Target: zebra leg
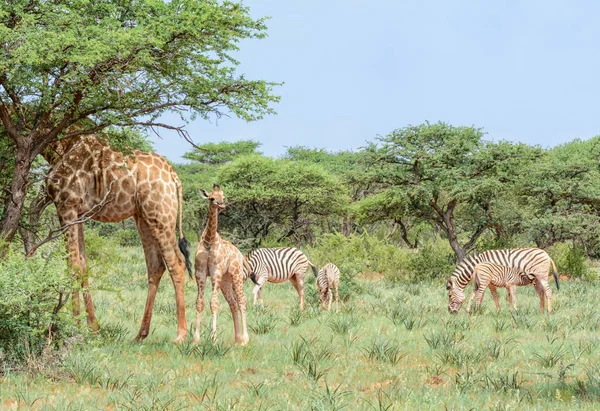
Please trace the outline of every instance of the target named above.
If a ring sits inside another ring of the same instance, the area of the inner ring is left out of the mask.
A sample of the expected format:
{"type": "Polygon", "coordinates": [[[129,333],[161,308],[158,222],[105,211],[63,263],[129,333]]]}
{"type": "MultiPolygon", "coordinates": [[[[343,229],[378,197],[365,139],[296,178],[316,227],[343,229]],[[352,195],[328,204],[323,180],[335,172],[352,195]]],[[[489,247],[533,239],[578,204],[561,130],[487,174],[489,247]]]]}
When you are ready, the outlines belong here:
{"type": "MultiPolygon", "coordinates": [[[[475,311],[479,311],[485,294],[485,289],[488,287],[485,285],[480,284],[480,285],[476,292],[476,306],[475,311]]],[[[492,295],[494,295],[493,292],[492,295]]],[[[491,292],[491,287],[490,290],[491,292]]]]}
{"type": "Polygon", "coordinates": [[[336,312],[339,312],[339,299],[338,286],[339,284],[337,280],[335,283],[334,281],[335,296],[336,308],[336,312]]]}
{"type": "Polygon", "coordinates": [[[545,306],[545,291],[541,283],[537,278],[533,283],[535,289],[540,299],[540,312],[544,314],[545,306]]]}
{"type": "Polygon", "coordinates": [[[507,287],[507,290],[509,298],[509,303],[516,312],[517,310],[516,291],[516,285],[512,285],[509,287],[507,287]]]}
{"type": "Polygon", "coordinates": [[[489,286],[490,292],[495,303],[497,312],[501,311],[500,310],[499,295],[498,297],[497,289],[494,285],[490,284],[489,286]]]}
{"type": "Polygon", "coordinates": [[[466,310],[469,315],[471,311],[471,308],[472,302],[476,294],[476,290],[474,289],[470,296],[466,310]]]}
{"type": "Polygon", "coordinates": [[[328,306],[327,311],[330,311],[331,309],[332,302],[333,298],[333,291],[334,290],[330,289],[328,294],[329,294],[328,302],[328,306]]]}
{"type": "Polygon", "coordinates": [[[545,296],[547,301],[547,309],[549,315],[552,311],[551,301],[552,299],[552,293],[551,289],[547,280],[541,280],[540,282],[544,291],[545,296]]]}
{"type": "Polygon", "coordinates": [[[303,281],[299,279],[297,274],[295,274],[291,276],[289,280],[298,293],[300,298],[300,309],[303,310],[304,308],[304,296],[303,285],[303,281]]]}
{"type": "Polygon", "coordinates": [[[267,277],[262,275],[258,278],[257,283],[253,289],[253,305],[256,306],[257,302],[257,298],[258,296],[258,300],[261,302],[261,306],[263,304],[262,293],[262,287],[267,281],[267,277]]]}
{"type": "Polygon", "coordinates": [[[204,294],[207,274],[208,254],[206,253],[202,253],[197,256],[195,260],[195,275],[198,291],[196,302],[196,325],[193,339],[195,343],[199,342],[200,338],[201,318],[204,307],[204,294]]]}
{"type": "Polygon", "coordinates": [[[232,280],[230,274],[225,274],[221,283],[221,291],[223,295],[229,306],[233,320],[235,339],[236,343],[239,340],[240,336],[239,322],[238,315],[239,308],[237,303],[233,289],[232,280]]]}

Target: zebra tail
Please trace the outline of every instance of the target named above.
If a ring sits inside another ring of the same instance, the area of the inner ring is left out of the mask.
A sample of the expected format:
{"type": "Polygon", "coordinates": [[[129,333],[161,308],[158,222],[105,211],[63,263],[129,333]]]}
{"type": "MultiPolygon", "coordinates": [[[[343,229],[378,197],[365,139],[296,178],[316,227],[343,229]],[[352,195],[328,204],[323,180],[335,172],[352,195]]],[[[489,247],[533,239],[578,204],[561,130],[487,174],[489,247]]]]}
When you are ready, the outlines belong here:
{"type": "Polygon", "coordinates": [[[559,283],[559,279],[556,266],[553,260],[551,258],[550,260],[552,264],[553,274],[557,288],[558,291],[560,288],[559,283]]]}
{"type": "Polygon", "coordinates": [[[244,257],[244,261],[243,262],[244,268],[249,274],[248,276],[255,285],[259,285],[259,283],[257,282],[255,273],[252,270],[248,262],[246,257],[244,257]]]}
{"type": "Polygon", "coordinates": [[[185,237],[181,237],[179,240],[178,245],[180,250],[184,257],[187,271],[188,271],[189,277],[193,279],[191,262],[190,259],[189,247],[189,243],[185,237]]]}
{"type": "Polygon", "coordinates": [[[310,265],[312,270],[315,277],[316,279],[318,276],[318,270],[317,266],[316,266],[310,262],[309,261],[309,265],[310,265]]]}

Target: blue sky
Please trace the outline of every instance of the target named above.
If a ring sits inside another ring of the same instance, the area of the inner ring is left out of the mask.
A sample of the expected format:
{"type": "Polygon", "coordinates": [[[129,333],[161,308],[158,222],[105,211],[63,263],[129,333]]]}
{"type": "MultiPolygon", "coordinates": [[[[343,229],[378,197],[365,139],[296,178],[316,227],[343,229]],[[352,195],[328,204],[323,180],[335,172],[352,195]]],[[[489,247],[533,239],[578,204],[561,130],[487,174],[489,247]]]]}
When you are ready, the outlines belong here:
{"type": "MultiPolygon", "coordinates": [[[[600,1],[446,1],[375,0],[369,1],[306,0],[301,2],[280,0],[245,0],[254,17],[271,16],[267,39],[242,42],[237,57],[241,62],[239,71],[249,78],[286,82],[275,91],[283,98],[275,107],[278,114],[250,124],[232,117],[210,122],[198,120],[189,124],[186,129],[197,144],[250,138],[261,142],[264,154],[275,156],[285,153],[285,146],[301,145],[336,150],[357,149],[376,136],[410,124],[441,120],[456,126],[471,125],[484,128],[489,139],[518,141],[549,147],[577,138],[587,138],[599,134],[600,58],[598,43],[600,39],[600,1]]],[[[156,151],[177,162],[190,145],[172,133],[161,131],[162,139],[154,138],[156,151]]],[[[167,115],[164,119],[180,126],[181,120],[167,115]]]]}

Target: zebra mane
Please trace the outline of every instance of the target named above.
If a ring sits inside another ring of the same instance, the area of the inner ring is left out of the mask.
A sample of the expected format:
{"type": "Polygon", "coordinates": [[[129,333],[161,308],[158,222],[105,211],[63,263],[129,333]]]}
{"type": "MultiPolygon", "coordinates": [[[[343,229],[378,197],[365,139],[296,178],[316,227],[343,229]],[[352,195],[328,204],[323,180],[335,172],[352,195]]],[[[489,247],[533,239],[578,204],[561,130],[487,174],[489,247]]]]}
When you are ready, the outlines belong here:
{"type": "Polygon", "coordinates": [[[448,279],[447,284],[447,288],[450,289],[453,283],[457,285],[459,289],[464,289],[471,280],[473,275],[473,271],[475,267],[480,261],[479,255],[475,254],[467,257],[455,267],[455,268],[448,279]]]}

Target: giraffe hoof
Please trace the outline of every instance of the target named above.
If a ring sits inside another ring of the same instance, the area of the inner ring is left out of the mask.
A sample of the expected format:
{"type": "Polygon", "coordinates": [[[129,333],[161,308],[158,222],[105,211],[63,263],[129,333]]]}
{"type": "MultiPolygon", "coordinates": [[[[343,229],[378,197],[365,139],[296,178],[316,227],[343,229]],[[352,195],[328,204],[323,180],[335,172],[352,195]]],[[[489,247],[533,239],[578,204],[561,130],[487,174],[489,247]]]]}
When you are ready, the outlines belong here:
{"type": "Polygon", "coordinates": [[[174,342],[172,343],[176,344],[180,344],[185,340],[186,336],[187,335],[180,335],[172,341],[174,342]]]}
{"type": "Polygon", "coordinates": [[[246,337],[237,338],[235,343],[241,346],[246,346],[248,344],[249,340],[248,336],[244,336],[246,337]]]}

